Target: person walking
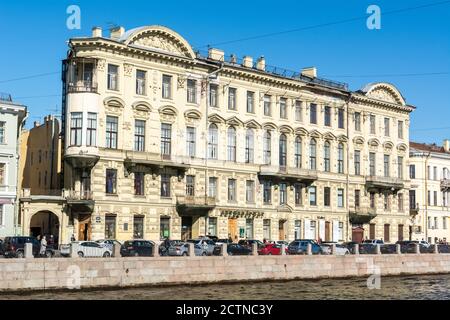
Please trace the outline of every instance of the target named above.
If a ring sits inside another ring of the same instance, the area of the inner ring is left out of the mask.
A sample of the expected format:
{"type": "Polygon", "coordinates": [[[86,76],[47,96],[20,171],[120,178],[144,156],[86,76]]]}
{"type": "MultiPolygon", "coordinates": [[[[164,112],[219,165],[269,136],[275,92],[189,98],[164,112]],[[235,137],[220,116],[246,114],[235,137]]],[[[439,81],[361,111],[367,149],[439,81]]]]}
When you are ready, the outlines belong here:
{"type": "Polygon", "coordinates": [[[40,252],[40,256],[45,256],[47,245],[46,237],[44,236],[42,236],[41,243],[40,252]]]}
{"type": "Polygon", "coordinates": [[[71,238],[71,242],[77,241],[76,240],[74,234],[72,234],[71,238]]]}

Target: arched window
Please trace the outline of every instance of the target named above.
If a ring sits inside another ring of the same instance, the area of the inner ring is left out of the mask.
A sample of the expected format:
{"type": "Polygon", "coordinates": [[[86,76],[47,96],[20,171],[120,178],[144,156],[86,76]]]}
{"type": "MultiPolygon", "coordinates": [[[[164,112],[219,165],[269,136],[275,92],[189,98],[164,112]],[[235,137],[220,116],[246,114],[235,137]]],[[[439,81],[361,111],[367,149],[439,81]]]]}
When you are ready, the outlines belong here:
{"type": "Polygon", "coordinates": [[[286,167],[287,159],[287,139],[285,134],[281,134],[279,140],[279,166],[282,167],[286,167]]]}
{"type": "Polygon", "coordinates": [[[236,129],[233,127],[229,127],[228,130],[227,135],[228,139],[227,156],[227,160],[230,161],[236,161],[236,129]]]}
{"type": "Polygon", "coordinates": [[[301,137],[297,136],[295,140],[295,167],[297,168],[301,168],[302,166],[302,141],[301,137]]]}
{"type": "Polygon", "coordinates": [[[338,173],[344,173],[344,148],[343,143],[339,143],[338,148],[338,173]]]}
{"type": "Polygon", "coordinates": [[[245,162],[248,163],[253,163],[254,159],[254,134],[252,129],[247,129],[245,140],[245,162]]]}
{"type": "Polygon", "coordinates": [[[211,159],[217,159],[218,157],[218,128],[216,124],[212,124],[209,126],[208,135],[208,158],[211,159]]]}
{"type": "Polygon", "coordinates": [[[330,172],[330,145],[329,141],[325,141],[324,148],[324,171],[326,172],[330,172]]]}
{"type": "Polygon", "coordinates": [[[311,170],[316,170],[317,166],[316,164],[317,144],[315,139],[311,139],[310,144],[310,153],[309,151],[310,157],[310,166],[309,166],[311,170]]]}
{"type": "Polygon", "coordinates": [[[268,130],[264,132],[263,147],[263,154],[264,164],[269,165],[271,164],[271,134],[269,130],[268,130]]]}

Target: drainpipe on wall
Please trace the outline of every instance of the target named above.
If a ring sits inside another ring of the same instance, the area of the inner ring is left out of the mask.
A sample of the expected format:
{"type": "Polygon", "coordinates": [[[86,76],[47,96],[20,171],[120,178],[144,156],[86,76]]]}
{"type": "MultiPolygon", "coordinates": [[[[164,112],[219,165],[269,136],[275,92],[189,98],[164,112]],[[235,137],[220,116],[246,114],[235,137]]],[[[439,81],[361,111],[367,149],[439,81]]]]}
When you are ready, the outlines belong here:
{"type": "Polygon", "coordinates": [[[347,139],[348,139],[346,148],[347,152],[346,151],[347,156],[346,163],[347,163],[346,178],[346,188],[347,192],[346,199],[347,217],[348,215],[347,222],[347,240],[349,241],[353,240],[351,239],[352,233],[352,229],[349,218],[350,211],[349,192],[350,183],[349,181],[350,159],[350,131],[349,126],[350,128],[349,121],[350,118],[349,113],[349,105],[351,98],[351,93],[345,104],[346,107],[347,121],[346,129],[347,133],[347,139]]]}
{"type": "Polygon", "coordinates": [[[424,227],[425,233],[425,241],[428,241],[428,200],[429,202],[428,195],[428,169],[427,171],[428,166],[428,162],[431,155],[431,151],[430,153],[429,151],[427,155],[425,155],[425,164],[424,169],[425,175],[424,173],[425,181],[425,188],[424,192],[425,202],[424,200],[425,208],[425,216],[424,221],[425,229],[424,227]]]}

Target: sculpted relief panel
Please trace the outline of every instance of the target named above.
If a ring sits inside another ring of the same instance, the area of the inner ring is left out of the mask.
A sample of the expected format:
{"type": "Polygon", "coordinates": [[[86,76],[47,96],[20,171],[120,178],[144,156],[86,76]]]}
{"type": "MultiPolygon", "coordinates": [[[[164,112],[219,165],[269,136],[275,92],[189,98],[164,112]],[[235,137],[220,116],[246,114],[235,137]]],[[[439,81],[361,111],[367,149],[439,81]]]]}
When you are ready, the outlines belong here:
{"type": "Polygon", "coordinates": [[[161,35],[146,35],[134,41],[133,45],[134,44],[139,46],[152,48],[160,50],[179,55],[186,55],[182,47],[182,46],[161,35]]]}

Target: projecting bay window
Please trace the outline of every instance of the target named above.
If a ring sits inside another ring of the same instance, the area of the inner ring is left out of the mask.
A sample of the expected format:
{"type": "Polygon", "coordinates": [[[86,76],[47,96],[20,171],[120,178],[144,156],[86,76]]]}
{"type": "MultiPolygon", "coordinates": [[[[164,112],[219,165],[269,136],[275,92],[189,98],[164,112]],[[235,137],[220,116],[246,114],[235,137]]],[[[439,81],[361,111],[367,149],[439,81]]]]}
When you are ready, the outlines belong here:
{"type": "Polygon", "coordinates": [[[171,153],[171,128],[172,130],[171,124],[167,124],[163,123],[162,125],[161,123],[161,153],[163,157],[170,157],[171,153]]]}
{"type": "Polygon", "coordinates": [[[145,149],[145,126],[146,122],[143,120],[135,120],[135,127],[134,146],[134,151],[144,151],[145,149]]]}
{"type": "Polygon", "coordinates": [[[118,117],[111,116],[107,116],[106,119],[106,148],[115,149],[117,149],[118,126],[118,117]]]}
{"type": "Polygon", "coordinates": [[[190,103],[197,103],[197,99],[196,90],[197,84],[196,80],[190,79],[188,79],[187,82],[187,102],[190,103]]]}
{"type": "Polygon", "coordinates": [[[186,196],[191,196],[191,197],[195,196],[195,176],[189,175],[187,176],[186,177],[186,196]]]}
{"type": "Polygon", "coordinates": [[[187,127],[186,141],[187,155],[192,158],[195,157],[196,149],[196,129],[193,127],[187,127]]]}
{"type": "Polygon", "coordinates": [[[88,114],[87,123],[87,132],[86,145],[89,146],[96,146],[96,142],[97,122],[97,115],[98,114],[89,112],[88,114]]]}
{"type": "Polygon", "coordinates": [[[165,99],[171,99],[172,95],[172,76],[167,75],[163,75],[162,82],[162,98],[165,99]]]}
{"type": "Polygon", "coordinates": [[[106,190],[104,191],[108,194],[116,194],[117,192],[117,170],[115,169],[106,169],[106,186],[105,184],[106,190]]]}
{"type": "Polygon", "coordinates": [[[135,195],[142,196],[144,195],[144,191],[145,183],[144,185],[145,174],[142,172],[135,172],[134,175],[134,187],[135,195]]]}
{"type": "Polygon", "coordinates": [[[218,85],[214,84],[210,84],[209,91],[209,106],[212,107],[218,107],[218,85]]]}
{"type": "Polygon", "coordinates": [[[137,70],[136,73],[136,94],[139,95],[146,95],[146,72],[141,70],[137,70]]]}
{"type": "Polygon", "coordinates": [[[117,91],[119,90],[118,73],[119,66],[110,64],[108,66],[107,85],[108,90],[112,90],[117,91]]]}
{"type": "Polygon", "coordinates": [[[80,112],[72,112],[71,115],[71,145],[74,146],[81,146],[82,144],[82,132],[83,114],[80,112]]]}

